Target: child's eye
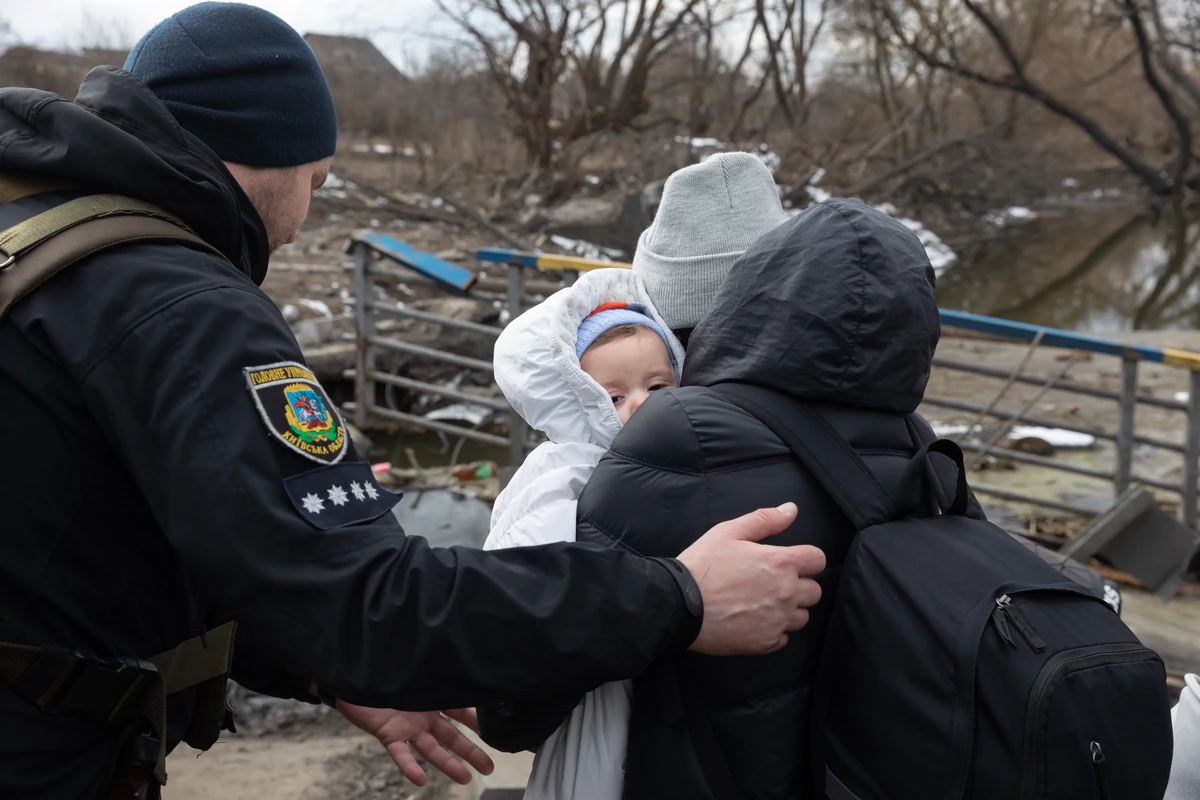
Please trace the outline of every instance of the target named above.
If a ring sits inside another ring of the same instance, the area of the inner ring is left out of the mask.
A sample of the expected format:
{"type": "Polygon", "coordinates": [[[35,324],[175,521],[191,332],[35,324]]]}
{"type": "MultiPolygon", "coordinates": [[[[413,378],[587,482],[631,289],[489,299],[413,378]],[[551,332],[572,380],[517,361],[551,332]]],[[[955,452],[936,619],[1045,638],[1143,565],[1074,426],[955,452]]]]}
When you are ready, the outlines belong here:
{"type": "Polygon", "coordinates": [[[620,402],[624,400],[624,396],[620,395],[610,395],[610,399],[614,405],[619,405],[620,402]]]}
{"type": "Polygon", "coordinates": [[[649,391],[656,391],[668,388],[667,387],[667,384],[663,383],[659,383],[653,385],[649,387],[649,391]]]}

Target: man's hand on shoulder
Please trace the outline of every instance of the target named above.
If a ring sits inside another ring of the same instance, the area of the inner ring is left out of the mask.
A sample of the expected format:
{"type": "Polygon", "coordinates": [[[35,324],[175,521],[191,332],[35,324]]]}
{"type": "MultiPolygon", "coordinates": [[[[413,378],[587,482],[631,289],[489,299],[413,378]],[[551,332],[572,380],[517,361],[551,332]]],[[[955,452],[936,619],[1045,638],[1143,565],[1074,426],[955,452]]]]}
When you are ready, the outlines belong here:
{"type": "Polygon", "coordinates": [[[796,518],[798,511],[795,504],[787,503],[775,509],[762,509],[715,526],[680,555],[678,559],[689,571],[700,588],[704,610],[700,633],[688,649],[711,655],[754,655],[775,652],[787,644],[788,632],[802,628],[808,622],[808,609],[820,600],[821,588],[812,577],[824,570],[826,561],[823,551],[810,545],[779,547],[760,544],[761,540],[785,530],[796,518]]]}

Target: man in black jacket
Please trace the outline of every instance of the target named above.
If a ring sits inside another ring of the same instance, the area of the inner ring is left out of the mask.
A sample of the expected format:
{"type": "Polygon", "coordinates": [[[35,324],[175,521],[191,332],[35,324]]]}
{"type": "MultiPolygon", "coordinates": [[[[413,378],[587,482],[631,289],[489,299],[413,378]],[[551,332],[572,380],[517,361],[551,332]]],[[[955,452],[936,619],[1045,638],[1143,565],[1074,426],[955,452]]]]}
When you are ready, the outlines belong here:
{"type": "MultiPolygon", "coordinates": [[[[857,201],[831,200],[807,210],[760,239],[740,258],[690,339],[681,388],[655,393],[628,422],[586,485],[579,502],[577,538],[625,552],[666,556],[683,551],[716,519],[794,498],[800,507],[799,520],[771,543],[816,545],[827,554],[829,568],[817,578],[830,599],[855,529],[771,430],[710,387],[720,384],[752,385],[778,391],[780,414],[797,401],[812,403],[859,453],[885,486],[891,486],[917,447],[907,423],[931,438],[929,427],[914,413],[925,390],[940,329],[932,269],[921,242],[898,221],[857,201]]],[[[780,651],[762,658],[716,660],[693,654],[667,656],[635,680],[625,776],[625,799],[684,797],[732,800],[734,795],[722,791],[722,771],[744,797],[796,800],[820,796],[807,788],[808,713],[812,681],[832,603],[814,606],[810,623],[780,651]],[[698,696],[702,729],[684,714],[690,689],[698,696]],[[714,753],[692,735],[709,727],[719,752],[714,753]]],[[[578,700],[578,696],[511,706],[507,714],[480,709],[485,739],[504,749],[532,748],[552,732],[578,700]]]]}
{"type": "MultiPolygon", "coordinates": [[[[83,193],[109,192],[149,202],[177,216],[225,259],[176,243],[125,244],[81,260],[14,305],[0,323],[0,400],[11,457],[0,463],[0,642],[78,652],[89,666],[96,657],[150,657],[231,619],[239,625],[233,677],[251,689],[310,701],[312,686],[343,702],[420,711],[578,691],[636,674],[656,657],[687,648],[718,655],[778,650],[817,600],[821,554],[812,548],[768,548],[753,543],[791,523],[794,507],[719,526],[679,559],[638,557],[593,546],[569,545],[492,553],[430,547],[423,539],[406,537],[388,515],[393,502],[359,461],[327,396],[303,364],[300,349],[276,307],[260,289],[271,249],[291,240],[307,211],[309,193],[324,180],[337,137],[331,97],[308,46],[280,20],[248,5],[205,4],[183,12],[152,31],[131,54],[128,72],[103,67],[88,75],[74,103],[35,89],[0,89],[0,177],[16,174],[70,187],[0,205],[0,232],[83,193]]],[[[102,794],[127,730],[91,717],[44,712],[65,698],[82,705],[91,697],[78,672],[33,675],[20,686],[0,682],[0,798],[92,798],[102,794]]],[[[198,703],[194,691],[168,697],[167,744],[179,742],[198,703]]]]}

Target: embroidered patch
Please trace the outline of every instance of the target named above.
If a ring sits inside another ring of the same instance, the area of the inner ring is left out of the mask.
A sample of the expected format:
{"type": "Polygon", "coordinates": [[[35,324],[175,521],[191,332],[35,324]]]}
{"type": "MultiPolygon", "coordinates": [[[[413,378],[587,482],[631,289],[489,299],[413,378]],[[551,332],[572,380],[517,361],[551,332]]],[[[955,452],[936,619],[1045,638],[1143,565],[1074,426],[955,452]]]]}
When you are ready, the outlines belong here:
{"type": "Polygon", "coordinates": [[[292,503],[303,518],[317,529],[326,530],[372,521],[389,512],[401,498],[400,494],[389,491],[378,484],[369,464],[361,462],[347,462],[295,475],[284,480],[284,487],[292,503]]]}
{"type": "Polygon", "coordinates": [[[261,416],[269,431],[285,445],[294,451],[316,462],[330,464],[339,462],[347,450],[347,437],[345,428],[336,410],[313,373],[302,365],[294,362],[281,362],[274,364],[244,369],[247,383],[261,416]]]}

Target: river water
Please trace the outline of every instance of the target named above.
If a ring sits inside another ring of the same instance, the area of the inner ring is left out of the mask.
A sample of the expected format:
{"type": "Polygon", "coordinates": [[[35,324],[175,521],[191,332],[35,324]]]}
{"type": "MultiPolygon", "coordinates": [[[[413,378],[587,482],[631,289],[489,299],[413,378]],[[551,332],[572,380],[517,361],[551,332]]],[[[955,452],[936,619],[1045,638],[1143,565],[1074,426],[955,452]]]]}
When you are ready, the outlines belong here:
{"type": "Polygon", "coordinates": [[[995,240],[959,253],[959,260],[938,279],[938,300],[941,307],[1102,335],[1131,330],[1200,328],[1200,208],[1169,207],[1156,216],[1140,207],[1096,207],[1046,212],[995,240]]]}

